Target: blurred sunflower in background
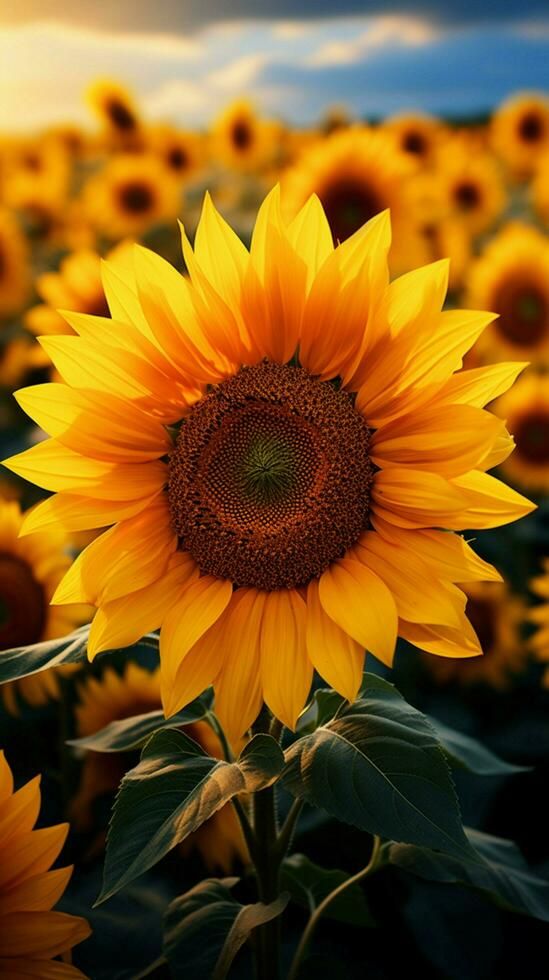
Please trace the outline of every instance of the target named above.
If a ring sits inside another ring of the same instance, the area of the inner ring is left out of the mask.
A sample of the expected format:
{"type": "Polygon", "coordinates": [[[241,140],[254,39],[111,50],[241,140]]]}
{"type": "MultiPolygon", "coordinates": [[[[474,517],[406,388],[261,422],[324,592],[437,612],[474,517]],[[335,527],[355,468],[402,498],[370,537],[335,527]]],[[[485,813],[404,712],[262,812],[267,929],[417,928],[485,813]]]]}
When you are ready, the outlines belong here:
{"type": "Polygon", "coordinates": [[[494,406],[494,411],[504,419],[515,440],[515,451],[508,459],[502,462],[502,472],[510,482],[538,494],[546,494],[549,490],[549,375],[531,372],[519,380],[515,386],[498,400],[494,406]]]}
{"type": "Polygon", "coordinates": [[[31,282],[30,278],[29,251],[26,238],[15,217],[7,210],[0,208],[0,320],[20,311],[29,295],[31,282]]]}
{"type": "Polygon", "coordinates": [[[150,154],[122,154],[113,157],[103,170],[89,180],[84,189],[84,206],[90,223],[101,234],[111,240],[127,237],[138,237],[155,225],[175,218],[181,206],[181,193],[178,181],[172,177],[157,156],[150,154]]]}
{"type": "MultiPolygon", "coordinates": [[[[51,527],[47,531],[24,538],[18,537],[24,517],[16,501],[0,501],[0,657],[3,650],[35,643],[67,634],[86,619],[82,607],[60,609],[49,605],[52,595],[71,562],[65,550],[66,536],[59,527],[51,527]]],[[[13,715],[18,713],[18,694],[31,706],[38,706],[59,695],[59,685],[56,669],[42,671],[1,687],[1,696],[6,707],[13,715]]],[[[59,669],[71,672],[73,667],[59,669]]]]}
{"type": "Polygon", "coordinates": [[[86,96],[88,104],[102,126],[103,131],[108,140],[115,146],[127,150],[143,148],[143,129],[139,113],[134,99],[129,90],[118,82],[110,79],[98,79],[87,89],[86,96]]]}
{"type": "Polygon", "coordinates": [[[439,151],[437,165],[432,178],[432,193],[437,202],[441,216],[459,219],[472,235],[477,235],[490,229],[502,213],[506,205],[506,192],[504,182],[497,162],[490,154],[480,151],[472,152],[466,140],[456,137],[446,142],[439,151]]]}
{"type": "Polygon", "coordinates": [[[293,728],[308,696],[314,668],[347,699],[354,699],[361,682],[365,649],[390,665],[398,633],[420,648],[447,657],[475,656],[482,650],[465,612],[467,597],[456,583],[501,578],[452,530],[503,525],[531,511],[533,504],[485,472],[505,460],[513,445],[503,423],[482,407],[509,387],[523,365],[505,364],[459,374],[463,355],[492,319],[492,314],[455,310],[441,313],[447,286],[447,263],[439,262],[389,283],[390,224],[387,212],[374,219],[336,248],[326,214],[314,196],[289,223],[283,218],[277,189],[260,208],[249,252],[206,198],[193,249],[183,233],[183,249],[190,281],[153,252],[136,246],[133,271],[115,261],[105,264],[104,287],[117,330],[105,365],[101,337],[110,321],[81,314],[66,317],[80,336],[44,338],[43,343],[65,383],[26,388],[16,396],[29,415],[54,438],[8,461],[10,469],[57,493],[31,511],[23,533],[58,525],[71,530],[115,524],[82,552],[56,591],[54,603],[89,602],[99,607],[90,632],[89,655],[131,643],[161,625],[161,697],[168,717],[214,683],[217,713],[231,740],[240,737],[254,721],[264,700],[281,722],[293,728]]]}
{"type": "Polygon", "coordinates": [[[510,357],[528,358],[538,363],[546,363],[549,353],[549,238],[535,228],[513,221],[492,239],[478,258],[472,263],[468,273],[466,300],[470,307],[485,306],[500,315],[478,341],[473,354],[486,359],[510,357]]]}
{"type": "MultiPolygon", "coordinates": [[[[160,670],[149,671],[130,661],[121,674],[108,666],[99,678],[90,677],[80,684],[75,712],[76,736],[81,737],[93,735],[111,723],[161,709],[160,670]]],[[[132,764],[127,754],[85,751],[79,786],[70,806],[71,821],[78,830],[89,830],[93,825],[93,805],[101,795],[115,792],[124,774],[132,764]]],[[[224,806],[189,838],[182,850],[185,855],[193,848],[198,848],[208,869],[218,868],[228,873],[238,860],[242,862],[247,859],[247,851],[238,820],[231,806],[224,806]]],[[[223,755],[220,740],[207,723],[197,722],[185,727],[185,733],[197,742],[208,755],[221,759],[223,755]]]]}
{"type": "Polygon", "coordinates": [[[274,158],[278,140],[278,128],[274,125],[258,116],[249,100],[241,99],[233,102],[217,117],[212,126],[209,142],[210,157],[213,163],[244,172],[255,172],[261,170],[274,158]]]}
{"type": "Polygon", "coordinates": [[[435,162],[437,151],[442,143],[447,137],[447,129],[440,120],[435,117],[418,113],[396,114],[383,122],[383,129],[392,136],[398,149],[416,163],[420,167],[429,166],[435,162]]]}
{"type": "Polygon", "coordinates": [[[454,683],[466,686],[484,684],[498,690],[505,690],[523,670],[529,657],[529,649],[522,636],[521,630],[527,614],[526,605],[522,599],[512,594],[505,582],[474,582],[463,587],[467,597],[466,614],[474,629],[483,650],[483,656],[460,661],[433,657],[424,658],[423,663],[436,681],[443,684],[454,683]]]}
{"type": "Polygon", "coordinates": [[[203,167],[205,156],[204,140],[200,134],[166,125],[158,125],[147,129],[147,139],[148,145],[152,152],[158,155],[170,172],[180,181],[188,181],[197,175],[203,167]]]}
{"type": "Polygon", "coordinates": [[[344,242],[373,217],[386,209],[390,209],[393,236],[390,257],[391,270],[397,273],[409,268],[411,264],[427,260],[426,247],[420,233],[420,219],[419,200],[409,179],[414,168],[396,148],[388,135],[357,125],[316,143],[301,156],[283,175],[282,188],[285,213],[291,218],[303,207],[312,194],[316,194],[322,205],[332,233],[334,243],[344,242]]]}
{"type": "Polygon", "coordinates": [[[540,93],[520,93],[514,95],[500,105],[493,115],[490,126],[491,142],[496,153],[506,164],[513,175],[520,179],[529,177],[535,169],[541,156],[549,150],[549,98],[540,93]]]}
{"type": "Polygon", "coordinates": [[[69,829],[66,823],[34,830],[41,804],[40,775],[15,792],[12,773],[4,754],[0,750],[0,976],[13,980],[33,977],[37,980],[58,980],[85,979],[85,975],[70,962],[70,951],[91,934],[90,927],[84,918],[52,910],[64,893],[72,874],[72,866],[50,870],[64,844],[69,829]]]}
{"type": "Polygon", "coordinates": [[[528,620],[535,625],[536,629],[529,641],[530,646],[537,659],[544,663],[548,663],[548,666],[544,673],[543,680],[543,685],[549,689],[549,557],[542,560],[542,573],[531,580],[529,584],[530,589],[542,602],[528,610],[528,620]]]}

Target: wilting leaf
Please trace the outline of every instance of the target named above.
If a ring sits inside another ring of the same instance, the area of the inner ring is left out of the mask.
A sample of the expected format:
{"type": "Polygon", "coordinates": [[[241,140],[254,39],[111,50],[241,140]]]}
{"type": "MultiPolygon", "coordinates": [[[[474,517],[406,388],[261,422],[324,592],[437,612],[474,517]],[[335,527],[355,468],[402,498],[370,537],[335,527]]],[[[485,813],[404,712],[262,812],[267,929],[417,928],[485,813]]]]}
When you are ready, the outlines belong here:
{"type": "MultiPolygon", "coordinates": [[[[349,873],[335,869],[326,869],[312,862],[304,854],[293,854],[283,862],[281,873],[281,887],[290,893],[291,898],[298,904],[306,908],[311,912],[337,887],[348,880],[349,873]]],[[[375,924],[368,908],[364,894],[359,883],[346,889],[326,907],[325,916],[356,926],[371,926],[375,924]]]]}
{"type": "Polygon", "coordinates": [[[254,929],[279,916],[289,900],[288,894],[282,894],[273,902],[267,905],[262,903],[243,905],[234,899],[229,889],[237,883],[237,878],[207,879],[170,904],[165,917],[164,953],[170,964],[171,975],[177,980],[224,980],[237,953],[254,929]]]}
{"type": "Polygon", "coordinates": [[[456,855],[467,854],[470,847],[463,831],[456,794],[443,750],[425,716],[408,704],[391,684],[373,675],[368,675],[368,690],[363,698],[343,709],[339,717],[296,741],[287,749],[283,785],[295,796],[325,810],[337,819],[384,838],[414,843],[443,850],[456,855]]]}
{"type": "Polygon", "coordinates": [[[434,729],[451,766],[455,768],[465,769],[480,775],[506,775],[526,771],[530,767],[524,767],[504,761],[475,739],[451,728],[433,717],[428,716],[428,720],[434,729]]]}
{"type": "Polygon", "coordinates": [[[483,893],[486,897],[499,906],[549,922],[549,882],[533,874],[515,844],[511,841],[468,829],[467,834],[472,847],[468,854],[460,858],[407,844],[392,844],[387,847],[388,860],[402,869],[424,879],[446,883],[460,883],[483,893]]]}
{"type": "Polygon", "coordinates": [[[212,695],[209,690],[177,714],[166,720],[162,710],[157,710],[140,715],[112,722],[104,728],[89,736],[69,741],[67,744],[82,749],[100,752],[125,752],[136,748],[144,744],[148,737],[156,731],[166,728],[174,729],[197,722],[205,717],[212,703],[212,695]]]}
{"type": "Polygon", "coordinates": [[[245,747],[237,760],[231,763],[206,755],[198,744],[182,732],[166,729],[153,735],[143,751],[140,763],[125,775],[121,783],[110,824],[105,862],[103,891],[98,901],[103,901],[160,860],[165,854],[194,831],[237,794],[251,792],[271,784],[282,770],[284,761],[282,752],[276,740],[265,734],[256,735],[245,747]]]}

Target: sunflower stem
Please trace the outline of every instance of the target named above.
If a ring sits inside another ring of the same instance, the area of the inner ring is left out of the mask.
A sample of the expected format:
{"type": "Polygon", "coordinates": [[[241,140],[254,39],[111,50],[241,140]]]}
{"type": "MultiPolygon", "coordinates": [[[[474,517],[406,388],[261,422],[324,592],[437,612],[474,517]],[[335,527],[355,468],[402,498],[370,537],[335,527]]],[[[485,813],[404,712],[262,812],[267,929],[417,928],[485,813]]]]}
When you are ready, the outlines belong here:
{"type": "Polygon", "coordinates": [[[381,863],[382,842],[380,837],[376,835],[373,840],[373,845],[370,860],[365,868],[361,869],[358,873],[349,878],[328,894],[312,913],[299,943],[288,974],[288,980],[298,980],[299,973],[306,953],[315,930],[322,916],[331,903],[347,889],[360,882],[374,872],[381,863]]]}
{"type": "MultiPolygon", "coordinates": [[[[275,900],[279,893],[279,878],[281,858],[277,849],[278,828],[276,798],[276,787],[270,786],[253,794],[253,822],[255,851],[253,857],[257,877],[259,900],[267,905],[275,900]]],[[[256,959],[256,972],[257,980],[280,980],[280,923],[278,917],[257,929],[256,959]]],[[[275,737],[279,736],[278,723],[272,717],[265,705],[253,728],[254,734],[261,732],[270,733],[275,737]]]]}

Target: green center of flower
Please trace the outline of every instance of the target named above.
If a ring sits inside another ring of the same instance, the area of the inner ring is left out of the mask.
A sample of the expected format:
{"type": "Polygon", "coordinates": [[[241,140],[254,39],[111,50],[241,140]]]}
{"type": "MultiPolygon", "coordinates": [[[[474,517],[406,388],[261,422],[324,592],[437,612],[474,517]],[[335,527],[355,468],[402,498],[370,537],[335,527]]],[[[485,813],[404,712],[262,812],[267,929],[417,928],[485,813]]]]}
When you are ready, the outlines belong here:
{"type": "Polygon", "coordinates": [[[182,549],[190,551],[202,572],[230,580],[236,585],[271,590],[304,586],[349,549],[368,526],[369,494],[374,469],[369,458],[370,430],[349,395],[311,377],[302,368],[265,361],[253,367],[246,367],[205,396],[182,424],[170,462],[168,497],[172,522],[182,549]]]}
{"type": "Polygon", "coordinates": [[[36,580],[29,565],[17,556],[9,553],[0,553],[0,650],[36,643],[42,636],[45,623],[47,607],[43,588],[36,580]]]}

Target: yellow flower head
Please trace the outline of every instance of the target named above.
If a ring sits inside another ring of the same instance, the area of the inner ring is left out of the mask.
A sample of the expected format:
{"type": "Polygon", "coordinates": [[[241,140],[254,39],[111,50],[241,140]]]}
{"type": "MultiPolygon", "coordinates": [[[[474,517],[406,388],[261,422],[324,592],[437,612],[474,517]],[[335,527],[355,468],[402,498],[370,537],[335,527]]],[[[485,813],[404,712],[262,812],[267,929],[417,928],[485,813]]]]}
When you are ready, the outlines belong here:
{"type": "Polygon", "coordinates": [[[169,174],[161,161],[154,154],[124,154],[113,157],[103,170],[89,181],[84,189],[84,206],[90,222],[99,232],[112,240],[130,236],[139,236],[154,225],[175,217],[180,207],[180,193],[179,182],[169,174]]]}
{"type": "Polygon", "coordinates": [[[444,143],[437,156],[437,165],[432,180],[432,194],[437,201],[441,217],[451,217],[460,221],[469,232],[474,235],[482,233],[489,229],[504,210],[506,203],[506,191],[499,165],[494,157],[481,149],[470,147],[468,139],[457,136],[444,143]]]}
{"type": "Polygon", "coordinates": [[[418,166],[424,166],[433,163],[438,149],[447,135],[445,128],[439,119],[423,114],[408,113],[391,117],[384,122],[383,127],[392,137],[398,150],[410,158],[418,166]]]}
{"type": "Polygon", "coordinates": [[[495,151],[507,165],[515,176],[521,178],[528,177],[536,167],[540,156],[549,150],[549,100],[546,96],[536,93],[519,93],[506,100],[495,113],[491,125],[491,140],[495,151]]]}
{"type": "Polygon", "coordinates": [[[228,168],[249,173],[258,171],[267,165],[274,156],[278,145],[279,131],[277,126],[258,117],[251,103],[240,98],[227,107],[218,117],[213,124],[210,136],[210,155],[214,164],[220,164],[228,168]]]}
{"type": "Polygon", "coordinates": [[[507,425],[515,440],[515,452],[502,463],[502,471],[508,480],[534,493],[547,493],[549,489],[549,375],[545,374],[540,375],[532,372],[520,379],[516,386],[501,397],[494,406],[495,413],[506,420],[507,425]]]}
{"type": "MultiPolygon", "coordinates": [[[[130,661],[121,675],[111,668],[106,668],[100,679],[90,678],[83,682],[79,691],[79,702],[75,711],[77,736],[82,737],[94,734],[112,722],[161,709],[160,670],[151,672],[130,661]]],[[[246,860],[247,852],[238,821],[232,807],[227,804],[189,838],[184,853],[196,846],[210,869],[219,868],[229,873],[236,859],[246,860]]],[[[79,789],[71,804],[71,818],[78,829],[88,829],[92,821],[92,805],[99,795],[115,792],[128,766],[126,757],[115,753],[109,754],[87,751],[84,759],[79,789]]],[[[206,722],[197,722],[186,727],[185,732],[198,743],[211,756],[222,758],[222,749],[218,737],[206,722]]]]}
{"type": "Polygon", "coordinates": [[[367,129],[362,126],[355,126],[317,142],[300,157],[284,175],[282,185],[286,213],[292,217],[303,207],[313,193],[320,199],[333,236],[334,243],[343,242],[374,216],[386,209],[390,209],[393,239],[390,258],[392,271],[397,272],[410,268],[410,261],[428,260],[428,252],[419,230],[421,217],[420,206],[411,178],[415,168],[395,147],[391,138],[386,134],[367,129]]]}
{"type": "MultiPolygon", "coordinates": [[[[543,573],[529,582],[531,590],[542,602],[528,610],[528,619],[537,626],[536,631],[530,639],[530,645],[536,657],[543,662],[549,662],[549,558],[545,558],[542,563],[543,573]]],[[[549,667],[545,672],[543,680],[544,686],[549,688],[549,667]]]]}
{"type": "Polygon", "coordinates": [[[479,340],[474,352],[482,359],[516,357],[530,359],[538,363],[547,363],[549,359],[549,238],[534,228],[518,223],[511,223],[492,239],[479,258],[471,264],[467,279],[467,304],[472,307],[485,306],[495,311],[499,316],[479,340]]]}
{"type": "MultiPolygon", "coordinates": [[[[82,609],[59,609],[50,605],[50,601],[57,586],[70,565],[70,560],[64,550],[65,535],[53,526],[43,532],[19,539],[23,518],[18,502],[0,501],[0,651],[21,646],[64,635],[72,631],[82,617],[82,609]]],[[[49,698],[58,696],[58,683],[55,670],[47,670],[0,687],[0,693],[8,710],[13,713],[17,712],[16,690],[32,706],[44,704],[49,698]]]]}
{"type": "Polygon", "coordinates": [[[104,318],[66,315],[79,336],[42,340],[65,383],[27,388],[17,393],[18,402],[53,438],[8,461],[13,470],[58,493],[29,514],[24,532],[59,524],[69,529],[115,525],[84,550],[57,589],[53,602],[90,602],[99,607],[90,634],[89,655],[131,643],[160,625],[161,693],[165,713],[172,715],[213,682],[217,713],[231,740],[246,732],[265,701],[276,716],[292,728],[308,697],[314,668],[346,698],[354,699],[361,681],[365,649],[391,665],[398,632],[421,648],[449,657],[480,654],[480,645],[465,615],[466,596],[455,583],[500,578],[454,530],[502,525],[529,512],[533,505],[485,472],[507,457],[513,445],[503,423],[482,407],[510,385],[522,366],[511,363],[459,374],[463,355],[492,318],[491,314],[454,310],[442,313],[448,277],[447,262],[437,262],[388,284],[389,214],[379,215],[337,248],[320,202],[313,196],[293,220],[285,222],[276,189],[260,208],[249,252],[206,198],[193,249],[182,233],[189,280],[152,252],[136,245],[132,273],[115,262],[105,264],[104,286],[117,331],[104,318]],[[105,363],[102,338],[108,329],[112,347],[105,363]]]}
{"type": "Polygon", "coordinates": [[[30,274],[28,248],[24,235],[14,217],[9,211],[0,209],[0,320],[4,317],[17,313],[25,303],[30,287],[30,274]]]}
{"type": "Polygon", "coordinates": [[[158,155],[172,176],[181,181],[186,181],[197,175],[204,161],[204,149],[202,136],[192,132],[178,129],[165,125],[161,125],[150,128],[147,135],[150,149],[158,155]]]}
{"type": "Polygon", "coordinates": [[[124,86],[117,82],[109,79],[100,79],[93,83],[88,89],[86,94],[87,102],[106,132],[111,141],[116,145],[130,149],[139,148],[141,144],[142,129],[140,117],[131,93],[124,86]]]}
{"type": "Polygon", "coordinates": [[[540,159],[540,163],[532,183],[531,189],[532,205],[542,221],[549,226],[549,151],[540,159]]]}
{"type": "Polygon", "coordinates": [[[68,824],[34,830],[40,807],[40,776],[35,778],[15,792],[12,774],[3,752],[0,750],[0,976],[7,978],[32,977],[38,978],[59,977],[85,980],[84,974],[65,960],[72,948],[90,935],[91,931],[86,919],[52,910],[65,891],[72,873],[72,866],[50,870],[62,848],[68,832],[68,824]],[[62,955],[64,963],[56,962],[62,955]]]}
{"type": "Polygon", "coordinates": [[[434,678],[443,683],[457,683],[466,686],[477,684],[486,684],[498,690],[503,690],[509,687],[513,680],[525,667],[529,654],[528,647],[521,635],[521,628],[526,616],[526,607],[523,601],[511,593],[504,582],[477,583],[468,584],[465,588],[467,599],[466,614],[474,628],[483,648],[484,656],[470,659],[464,662],[439,658],[425,658],[424,662],[434,678]]]}

